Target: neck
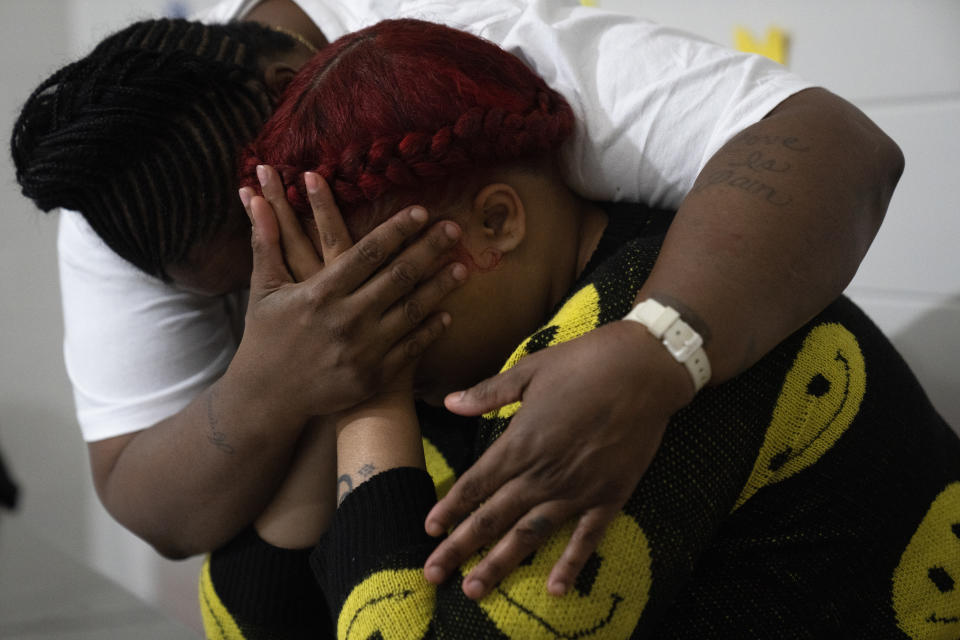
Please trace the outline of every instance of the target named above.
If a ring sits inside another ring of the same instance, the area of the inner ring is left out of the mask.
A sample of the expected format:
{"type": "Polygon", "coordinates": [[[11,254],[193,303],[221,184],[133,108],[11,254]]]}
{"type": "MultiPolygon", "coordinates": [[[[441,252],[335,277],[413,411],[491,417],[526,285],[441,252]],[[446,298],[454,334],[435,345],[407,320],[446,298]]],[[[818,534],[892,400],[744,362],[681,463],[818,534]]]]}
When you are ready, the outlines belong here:
{"type": "Polygon", "coordinates": [[[322,31],[298,5],[290,0],[265,0],[255,6],[242,20],[249,21],[255,21],[280,30],[294,34],[299,46],[315,52],[329,43],[322,31]]]}
{"type": "Polygon", "coordinates": [[[602,237],[608,222],[608,217],[604,210],[592,203],[568,191],[565,205],[569,207],[569,214],[572,219],[571,226],[571,241],[564,252],[560,246],[554,246],[556,256],[559,261],[555,263],[554,275],[547,304],[546,310],[553,309],[568,292],[588,264],[602,237]]]}
{"type": "Polygon", "coordinates": [[[581,275],[589,262],[599,243],[608,224],[608,217],[605,211],[592,202],[581,200],[581,219],[576,274],[576,278],[581,275]]]}

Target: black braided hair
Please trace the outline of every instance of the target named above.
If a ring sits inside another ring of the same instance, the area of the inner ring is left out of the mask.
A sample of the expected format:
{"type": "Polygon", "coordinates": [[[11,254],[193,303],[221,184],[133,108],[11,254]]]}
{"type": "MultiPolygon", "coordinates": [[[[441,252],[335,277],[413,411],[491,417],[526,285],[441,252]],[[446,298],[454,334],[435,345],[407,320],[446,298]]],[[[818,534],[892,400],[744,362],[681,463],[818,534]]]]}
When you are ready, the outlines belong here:
{"type": "Polygon", "coordinates": [[[140,21],[102,40],[88,56],[57,71],[29,96],[13,129],[11,150],[21,191],[45,212],[60,207],[78,210],[111,249],[143,271],[167,280],[166,266],[183,260],[194,245],[212,236],[236,208],[236,158],[238,150],[253,138],[273,109],[257,63],[261,55],[291,50],[296,44],[291,37],[250,21],[211,26],[187,20],[140,21]]]}

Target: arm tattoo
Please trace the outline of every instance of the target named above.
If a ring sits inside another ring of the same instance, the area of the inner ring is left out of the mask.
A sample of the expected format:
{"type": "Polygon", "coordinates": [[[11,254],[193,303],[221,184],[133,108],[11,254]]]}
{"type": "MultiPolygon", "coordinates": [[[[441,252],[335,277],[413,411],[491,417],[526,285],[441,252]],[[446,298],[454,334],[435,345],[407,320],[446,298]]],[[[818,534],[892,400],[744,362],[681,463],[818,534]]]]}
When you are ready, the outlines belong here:
{"type": "MultiPolygon", "coordinates": [[[[348,494],[352,492],[354,488],[354,478],[349,474],[343,474],[338,478],[337,485],[337,505],[339,506],[348,494]]],[[[361,479],[366,480],[373,476],[376,471],[376,467],[370,463],[366,463],[358,469],[356,473],[361,479]]]]}
{"type": "Polygon", "coordinates": [[[791,136],[767,135],[744,132],[732,139],[722,150],[726,163],[726,168],[711,169],[708,173],[701,175],[692,189],[692,194],[718,185],[731,187],[761,199],[772,205],[780,207],[789,205],[793,200],[793,196],[771,183],[776,174],[789,174],[794,167],[794,162],[784,159],[809,151],[810,147],[803,144],[798,138],[791,136]]]}
{"type": "Polygon", "coordinates": [[[340,505],[348,494],[353,491],[353,482],[351,476],[348,474],[342,474],[337,481],[337,505],[340,505]]]}
{"type": "Polygon", "coordinates": [[[219,420],[214,409],[214,397],[215,391],[210,390],[207,395],[206,401],[207,417],[209,428],[207,439],[211,444],[224,453],[233,455],[235,449],[226,442],[227,434],[218,429],[219,420]]]}

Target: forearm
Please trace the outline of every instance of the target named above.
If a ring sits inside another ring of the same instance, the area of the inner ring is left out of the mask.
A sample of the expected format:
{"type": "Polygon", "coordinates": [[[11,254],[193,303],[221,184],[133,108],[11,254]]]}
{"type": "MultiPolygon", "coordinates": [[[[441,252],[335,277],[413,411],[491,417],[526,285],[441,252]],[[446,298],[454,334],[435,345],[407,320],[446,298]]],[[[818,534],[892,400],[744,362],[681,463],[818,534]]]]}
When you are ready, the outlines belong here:
{"type": "Polygon", "coordinates": [[[412,396],[407,393],[386,393],[375,397],[359,406],[343,413],[337,419],[337,494],[339,503],[351,491],[378,473],[401,467],[412,467],[425,469],[425,464],[421,437],[412,396]]]}
{"type": "Polygon", "coordinates": [[[242,367],[231,366],[225,375],[174,416],[138,433],[90,445],[92,468],[99,495],[105,506],[119,522],[154,546],[162,555],[176,558],[209,551],[222,545],[248,524],[263,510],[281,483],[306,419],[283,404],[279,397],[243,374],[242,367]]]}
{"type": "Polygon", "coordinates": [[[296,446],[296,452],[281,486],[266,508],[255,520],[254,526],[260,538],[273,546],[288,549],[303,549],[314,546],[327,529],[336,508],[336,437],[335,426],[327,416],[311,419],[296,446]]]}
{"type": "Polygon", "coordinates": [[[839,295],[851,280],[878,229],[904,164],[899,148],[858,109],[823,90],[803,91],[780,104],[768,117],[740,133],[711,158],[678,211],[653,272],[637,296],[638,301],[651,296],[675,307],[704,335],[715,382],[722,382],[742,372],[839,295]]]}

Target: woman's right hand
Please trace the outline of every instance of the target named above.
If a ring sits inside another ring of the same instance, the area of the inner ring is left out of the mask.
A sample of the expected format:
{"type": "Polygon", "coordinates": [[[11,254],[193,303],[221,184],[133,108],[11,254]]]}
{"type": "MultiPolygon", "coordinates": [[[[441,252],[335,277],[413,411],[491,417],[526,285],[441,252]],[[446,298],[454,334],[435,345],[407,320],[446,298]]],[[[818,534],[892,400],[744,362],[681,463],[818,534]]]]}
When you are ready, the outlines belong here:
{"type": "Polygon", "coordinates": [[[439,221],[395,257],[405,242],[421,233],[428,217],[423,207],[406,207],[370,232],[354,246],[327,184],[316,174],[306,175],[307,190],[317,227],[318,247],[307,237],[285,198],[278,174],[267,166],[260,173],[264,197],[253,196],[250,189],[240,195],[252,223],[253,271],[243,339],[231,367],[241,368],[252,393],[275,393],[286,399],[282,406],[302,417],[328,414],[351,407],[377,392],[423,352],[443,331],[447,317],[434,311],[443,298],[466,279],[467,269],[455,262],[435,271],[440,258],[458,242],[461,229],[451,221],[439,221]]]}

